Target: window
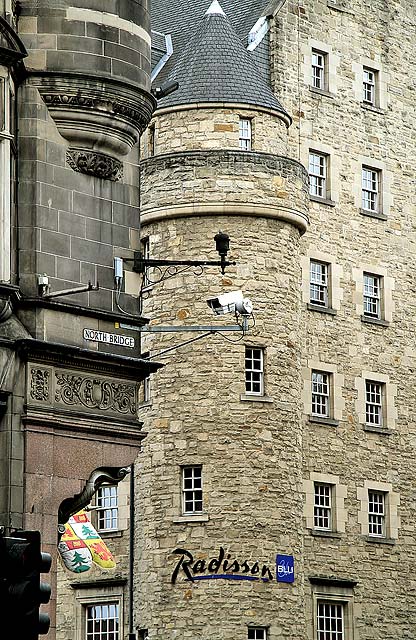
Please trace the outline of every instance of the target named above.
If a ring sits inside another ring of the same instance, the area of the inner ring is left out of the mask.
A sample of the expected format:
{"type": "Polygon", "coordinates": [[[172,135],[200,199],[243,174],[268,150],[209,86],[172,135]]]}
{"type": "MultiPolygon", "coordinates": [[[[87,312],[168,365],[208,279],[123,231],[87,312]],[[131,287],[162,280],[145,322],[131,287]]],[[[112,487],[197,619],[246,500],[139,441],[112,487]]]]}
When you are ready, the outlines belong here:
{"type": "Polygon", "coordinates": [[[247,640],[267,640],[267,629],[263,627],[253,627],[248,629],[248,631],[247,640]]]}
{"type": "Polygon", "coordinates": [[[376,102],[376,73],[374,70],[364,67],[363,70],[363,102],[371,105],[375,106],[376,102]]]}
{"type": "Polygon", "coordinates": [[[98,531],[113,531],[118,529],[118,485],[104,485],[98,489],[96,496],[97,527],[98,531]]]}
{"type": "Polygon", "coordinates": [[[329,417],[330,413],[330,387],[329,374],[321,371],[312,371],[312,412],[311,410],[312,416],[329,417]]]}
{"type": "Polygon", "coordinates": [[[381,318],[381,277],[373,274],[364,273],[363,282],[363,315],[368,317],[377,318],[381,318]]]}
{"type": "Polygon", "coordinates": [[[317,640],[345,640],[344,629],[344,604],[335,602],[318,600],[317,603],[317,637],[316,635],[317,640]]]}
{"type": "Polygon", "coordinates": [[[323,52],[315,50],[312,50],[312,87],[318,89],[324,90],[327,89],[326,83],[326,79],[327,55],[323,52]]]}
{"type": "Polygon", "coordinates": [[[113,603],[94,604],[86,607],[86,640],[120,640],[119,629],[119,602],[111,602],[113,603]]]}
{"type": "Polygon", "coordinates": [[[328,164],[326,155],[313,151],[309,153],[309,189],[310,195],[321,198],[327,198],[327,172],[328,164]]]}
{"type": "Polygon", "coordinates": [[[375,426],[383,426],[383,387],[382,383],[366,380],[366,425],[375,426]]]}
{"type": "Polygon", "coordinates": [[[14,217],[15,197],[14,199],[16,152],[15,123],[15,101],[13,85],[6,73],[0,67],[0,281],[7,282],[11,281],[11,234],[14,217]]]}
{"type": "MultiPolygon", "coordinates": [[[[140,239],[141,249],[143,260],[148,260],[150,257],[150,238],[147,236],[140,239]]],[[[143,276],[143,287],[146,287],[152,284],[149,278],[149,268],[145,268],[143,276]]]]}
{"type": "Polygon", "coordinates": [[[155,125],[153,124],[148,127],[148,155],[150,156],[154,156],[155,154],[155,125]]]}
{"type": "Polygon", "coordinates": [[[318,261],[310,260],[310,303],[313,304],[326,307],[329,306],[328,285],[329,265],[318,261]]]}
{"type": "Polygon", "coordinates": [[[182,486],[183,508],[183,512],[187,514],[194,513],[202,513],[202,466],[188,466],[182,468],[182,486]]]}
{"type": "Polygon", "coordinates": [[[385,523],[386,512],[385,507],[385,493],[377,491],[369,490],[368,493],[368,530],[369,536],[385,537],[386,528],[385,523]]]}
{"type": "Polygon", "coordinates": [[[263,349],[257,348],[246,347],[245,354],[245,389],[247,395],[264,395],[264,356],[263,349]]]}
{"type": "Polygon", "coordinates": [[[322,530],[333,530],[332,515],[332,484],[314,483],[314,528],[322,530]]]}
{"type": "Polygon", "coordinates": [[[246,151],[250,151],[252,147],[252,133],[251,120],[246,118],[240,118],[239,123],[239,149],[246,151]]]}
{"type": "Polygon", "coordinates": [[[380,171],[369,167],[362,167],[362,209],[366,211],[378,212],[380,209],[380,171]]]}

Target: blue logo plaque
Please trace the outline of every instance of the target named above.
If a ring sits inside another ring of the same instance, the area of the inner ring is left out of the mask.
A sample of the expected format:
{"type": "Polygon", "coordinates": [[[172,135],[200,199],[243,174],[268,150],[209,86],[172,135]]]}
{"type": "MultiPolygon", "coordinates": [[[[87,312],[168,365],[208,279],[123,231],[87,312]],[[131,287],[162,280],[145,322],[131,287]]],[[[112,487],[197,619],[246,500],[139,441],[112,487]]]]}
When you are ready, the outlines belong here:
{"type": "Polygon", "coordinates": [[[279,582],[294,583],[294,557],[290,555],[283,555],[277,554],[276,559],[276,580],[279,582]]]}

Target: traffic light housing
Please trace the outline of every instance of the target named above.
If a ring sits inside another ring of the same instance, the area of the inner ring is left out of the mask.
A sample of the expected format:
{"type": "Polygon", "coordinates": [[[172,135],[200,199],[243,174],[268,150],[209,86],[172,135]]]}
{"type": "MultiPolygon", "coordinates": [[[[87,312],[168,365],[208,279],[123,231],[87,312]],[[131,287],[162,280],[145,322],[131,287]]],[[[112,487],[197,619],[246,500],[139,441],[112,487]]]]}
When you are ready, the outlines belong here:
{"type": "Polygon", "coordinates": [[[41,551],[41,537],[39,531],[17,531],[9,537],[0,536],[0,600],[3,610],[3,624],[8,621],[7,625],[13,632],[13,637],[28,640],[38,640],[38,636],[48,633],[50,622],[49,615],[39,610],[41,604],[45,604],[49,601],[51,593],[50,585],[40,581],[40,574],[49,572],[52,559],[50,555],[41,551]]]}

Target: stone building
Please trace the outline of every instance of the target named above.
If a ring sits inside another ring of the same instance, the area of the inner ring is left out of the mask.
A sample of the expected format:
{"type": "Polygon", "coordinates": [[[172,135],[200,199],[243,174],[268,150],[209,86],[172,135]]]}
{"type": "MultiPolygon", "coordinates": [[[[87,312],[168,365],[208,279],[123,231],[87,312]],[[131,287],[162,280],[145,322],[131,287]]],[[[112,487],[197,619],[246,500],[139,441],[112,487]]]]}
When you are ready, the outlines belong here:
{"type": "MultiPolygon", "coordinates": [[[[263,2],[169,2],[153,0],[154,84],[179,82],[179,88],[160,100],[142,144],[141,216],[142,240],[151,258],[208,258],[209,241],[219,229],[231,235],[231,257],[238,263],[223,275],[210,268],[199,278],[189,271],[155,285],[148,281],[143,313],[155,324],[226,324],[227,316],[211,318],[205,300],[224,291],[241,290],[253,300],[256,325],[240,342],[231,343],[216,335],[160,356],[168,365],[150,379],[150,397],[141,411],[148,432],[137,478],[137,553],[135,569],[135,622],[140,638],[239,639],[381,640],[415,636],[414,448],[415,424],[412,416],[414,361],[414,231],[415,197],[414,58],[415,6],[399,1],[365,3],[326,0],[263,2]]],[[[178,334],[146,334],[142,348],[154,355],[180,342],[178,334]]]]}
{"type": "Polygon", "coordinates": [[[0,155],[5,167],[0,188],[1,259],[0,366],[2,461],[1,513],[5,526],[40,529],[51,550],[57,545],[56,526],[91,498],[91,517],[117,558],[117,569],[74,575],[59,567],[56,637],[60,640],[219,640],[392,640],[415,637],[414,448],[416,427],[412,414],[414,362],[415,164],[414,89],[415,7],[400,0],[365,2],[341,0],[189,0],[152,0],[152,51],[146,1],[24,0],[19,17],[10,2],[2,2],[0,65],[4,105],[0,155]],[[160,260],[213,260],[212,238],[220,229],[231,236],[230,265],[222,276],[218,267],[171,272],[159,282],[161,270],[149,268],[142,277],[131,269],[135,251],[160,260]],[[231,315],[214,317],[205,300],[240,288],[254,303],[249,333],[219,331],[235,321],[231,315]],[[210,324],[220,332],[191,343],[186,329],[210,324]],[[17,90],[17,139],[5,95],[17,90]],[[125,258],[123,280],[114,283],[113,257],[125,258]],[[55,299],[48,294],[78,287],[91,289],[55,299]],[[118,484],[119,477],[135,459],[135,473],[118,484]],[[173,325],[175,332],[146,331],[146,317],[150,328],[173,325]],[[114,395],[124,388],[130,400],[120,403],[114,395]],[[149,82],[160,89],[156,105],[149,82]]]}
{"type": "MultiPolygon", "coordinates": [[[[151,118],[156,102],[150,91],[150,23],[146,0],[89,2],[84,0],[2,0],[0,8],[0,522],[7,534],[20,529],[41,531],[43,549],[53,554],[50,639],[55,638],[56,564],[57,543],[69,516],[88,504],[97,490],[97,501],[111,502],[111,490],[127,473],[136,456],[145,435],[138,413],[139,383],[160,365],[140,358],[140,341],[135,329],[144,323],[135,300],[114,286],[113,257],[131,258],[138,243],[138,139],[151,118]],[[127,311],[133,314],[127,330],[117,327],[127,311]]],[[[99,618],[105,607],[88,597],[92,589],[83,584],[82,600],[86,619],[99,618]]],[[[5,611],[1,630],[9,637],[24,638],[17,630],[18,620],[7,619],[5,611]]],[[[120,510],[120,526],[126,528],[127,493],[120,488],[120,500],[126,508],[120,510]]],[[[117,576],[109,589],[125,590],[126,577],[117,576]]]]}

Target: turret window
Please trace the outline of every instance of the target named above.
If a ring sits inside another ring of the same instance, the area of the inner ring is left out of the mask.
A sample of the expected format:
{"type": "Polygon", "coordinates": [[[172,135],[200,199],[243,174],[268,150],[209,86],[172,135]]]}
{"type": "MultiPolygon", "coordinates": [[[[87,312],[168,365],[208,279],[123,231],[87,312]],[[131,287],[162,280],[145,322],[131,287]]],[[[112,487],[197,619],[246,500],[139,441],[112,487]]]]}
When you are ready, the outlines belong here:
{"type": "Polygon", "coordinates": [[[252,129],[251,120],[247,118],[240,118],[239,123],[239,149],[246,151],[250,151],[252,147],[252,129]]]}

